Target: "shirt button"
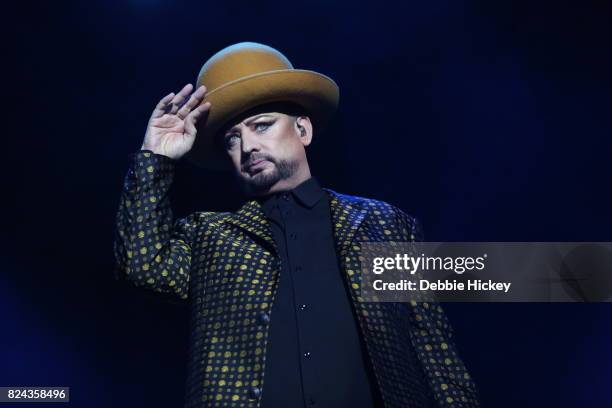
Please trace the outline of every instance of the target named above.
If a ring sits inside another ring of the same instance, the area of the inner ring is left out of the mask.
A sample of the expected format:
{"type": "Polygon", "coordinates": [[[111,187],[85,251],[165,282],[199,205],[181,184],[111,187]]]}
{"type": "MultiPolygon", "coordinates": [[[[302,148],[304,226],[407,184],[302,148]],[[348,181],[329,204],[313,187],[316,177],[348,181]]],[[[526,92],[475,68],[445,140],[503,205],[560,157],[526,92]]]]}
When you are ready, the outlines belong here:
{"type": "Polygon", "coordinates": [[[305,304],[303,304],[299,306],[300,311],[301,310],[305,310],[307,307],[307,305],[305,304]]]}
{"type": "Polygon", "coordinates": [[[281,198],[286,201],[290,200],[289,199],[289,194],[287,193],[283,193],[282,195],[281,193],[281,198]]]}
{"type": "Polygon", "coordinates": [[[260,397],[262,392],[261,389],[261,388],[254,386],[249,389],[249,395],[250,399],[256,399],[260,397]]]}
{"type": "Polygon", "coordinates": [[[264,312],[261,312],[259,316],[259,322],[262,324],[266,324],[270,322],[270,317],[268,313],[264,312]]]}
{"type": "Polygon", "coordinates": [[[313,397],[309,397],[308,400],[308,404],[310,405],[314,405],[315,403],[315,401],[313,397]]]}
{"type": "Polygon", "coordinates": [[[301,266],[296,266],[295,269],[296,272],[301,272],[302,269],[301,266]]]}
{"type": "Polygon", "coordinates": [[[295,233],[291,233],[290,236],[291,239],[294,240],[298,237],[297,236],[295,233]]]}
{"type": "Polygon", "coordinates": [[[306,358],[310,358],[311,354],[308,350],[307,352],[303,353],[303,356],[306,358]]]}

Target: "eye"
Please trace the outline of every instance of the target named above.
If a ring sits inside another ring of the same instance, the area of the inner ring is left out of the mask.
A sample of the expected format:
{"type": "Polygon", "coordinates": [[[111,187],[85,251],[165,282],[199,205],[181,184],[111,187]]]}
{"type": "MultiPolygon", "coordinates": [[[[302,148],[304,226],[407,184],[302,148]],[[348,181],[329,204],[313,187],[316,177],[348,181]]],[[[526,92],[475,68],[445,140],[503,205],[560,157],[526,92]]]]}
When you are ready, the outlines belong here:
{"type": "Polygon", "coordinates": [[[236,145],[239,139],[240,138],[238,134],[234,133],[225,137],[225,143],[226,149],[229,149],[236,145]]]}
{"type": "Polygon", "coordinates": [[[257,131],[261,133],[262,132],[266,131],[273,123],[274,122],[259,122],[254,125],[254,126],[257,131]]]}

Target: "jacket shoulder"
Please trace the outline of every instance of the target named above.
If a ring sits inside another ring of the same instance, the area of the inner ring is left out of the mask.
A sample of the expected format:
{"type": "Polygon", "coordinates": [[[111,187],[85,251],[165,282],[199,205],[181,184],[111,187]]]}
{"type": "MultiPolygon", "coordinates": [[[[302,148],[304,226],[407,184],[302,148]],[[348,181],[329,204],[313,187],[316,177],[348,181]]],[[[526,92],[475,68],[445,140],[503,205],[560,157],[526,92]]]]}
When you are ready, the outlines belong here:
{"type": "Polygon", "coordinates": [[[378,211],[377,215],[389,216],[394,214],[398,209],[391,204],[384,201],[368,197],[350,195],[346,194],[341,194],[345,199],[355,204],[364,209],[366,209],[370,212],[378,211]]]}
{"type": "Polygon", "coordinates": [[[354,206],[367,210],[368,215],[396,226],[402,229],[406,236],[410,236],[410,240],[423,241],[424,236],[420,221],[415,217],[405,212],[398,207],[390,203],[377,199],[366,197],[333,192],[341,200],[345,203],[354,206]]]}
{"type": "Polygon", "coordinates": [[[396,216],[401,213],[409,217],[409,216],[396,206],[384,201],[372,198],[354,195],[344,194],[336,192],[333,192],[339,199],[345,203],[364,209],[368,210],[368,212],[377,212],[374,214],[381,216],[396,216]]]}

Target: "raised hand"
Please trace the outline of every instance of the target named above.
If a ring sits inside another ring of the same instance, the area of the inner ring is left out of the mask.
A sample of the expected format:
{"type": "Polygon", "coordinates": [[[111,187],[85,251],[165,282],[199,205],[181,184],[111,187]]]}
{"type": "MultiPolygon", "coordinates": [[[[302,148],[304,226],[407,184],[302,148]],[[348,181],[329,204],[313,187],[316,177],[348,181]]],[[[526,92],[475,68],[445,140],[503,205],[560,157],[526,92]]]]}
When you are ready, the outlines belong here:
{"type": "Polygon", "coordinates": [[[206,120],[210,107],[210,101],[200,105],[206,93],[206,86],[201,86],[188,97],[193,85],[187,83],[178,94],[171,93],[162,98],[156,106],[148,123],[147,128],[141,150],[150,150],[157,154],[164,155],[177,160],[187,153],[192,147],[197,133],[196,124],[199,120],[206,120]]]}

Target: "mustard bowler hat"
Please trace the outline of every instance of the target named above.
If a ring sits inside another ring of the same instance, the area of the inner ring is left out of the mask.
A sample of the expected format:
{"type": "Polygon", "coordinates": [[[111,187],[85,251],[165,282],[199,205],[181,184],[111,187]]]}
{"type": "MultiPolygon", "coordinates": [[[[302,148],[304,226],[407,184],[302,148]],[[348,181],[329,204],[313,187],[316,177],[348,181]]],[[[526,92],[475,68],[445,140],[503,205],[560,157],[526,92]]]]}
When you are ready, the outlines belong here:
{"type": "Polygon", "coordinates": [[[269,46],[252,42],[242,42],[227,47],[218,52],[205,62],[198,75],[195,90],[204,84],[208,90],[202,103],[211,102],[208,118],[202,117],[197,125],[197,135],[193,147],[186,156],[188,160],[204,168],[219,170],[230,170],[231,166],[215,139],[218,132],[232,119],[260,105],[277,102],[287,102],[296,104],[305,110],[311,119],[315,130],[319,131],[325,127],[337,109],[339,98],[339,90],[337,84],[330,78],[322,74],[308,70],[294,69],[290,61],[279,51],[269,46]]]}

